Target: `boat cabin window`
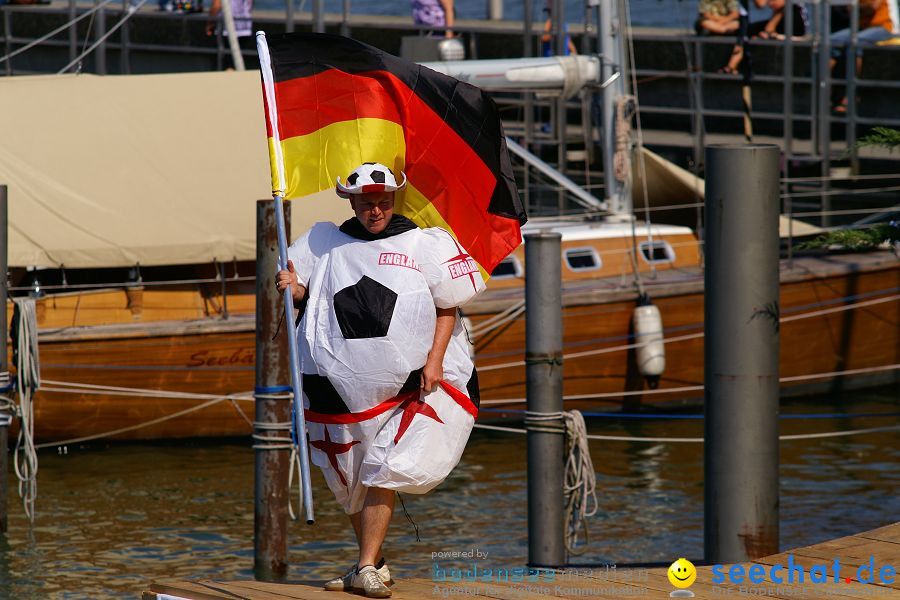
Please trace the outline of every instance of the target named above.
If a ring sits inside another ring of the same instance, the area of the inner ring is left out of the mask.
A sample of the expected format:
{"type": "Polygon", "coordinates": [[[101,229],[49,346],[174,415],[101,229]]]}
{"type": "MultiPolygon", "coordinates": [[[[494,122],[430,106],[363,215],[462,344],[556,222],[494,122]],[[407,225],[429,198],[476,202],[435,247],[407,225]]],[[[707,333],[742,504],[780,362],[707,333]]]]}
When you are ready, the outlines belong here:
{"type": "Polygon", "coordinates": [[[499,263],[494,269],[491,274],[491,278],[504,279],[518,277],[522,277],[523,271],[521,264],[516,256],[508,256],[499,263]]]}
{"type": "Polygon", "coordinates": [[[600,256],[594,248],[588,247],[582,247],[580,248],[574,248],[565,250],[564,255],[567,266],[574,271],[580,271],[597,270],[601,268],[602,262],[600,256]]]}
{"type": "Polygon", "coordinates": [[[639,243],[640,252],[644,260],[651,264],[670,263],[675,261],[675,252],[668,242],[661,240],[654,240],[652,243],[647,241],[639,243]]]}

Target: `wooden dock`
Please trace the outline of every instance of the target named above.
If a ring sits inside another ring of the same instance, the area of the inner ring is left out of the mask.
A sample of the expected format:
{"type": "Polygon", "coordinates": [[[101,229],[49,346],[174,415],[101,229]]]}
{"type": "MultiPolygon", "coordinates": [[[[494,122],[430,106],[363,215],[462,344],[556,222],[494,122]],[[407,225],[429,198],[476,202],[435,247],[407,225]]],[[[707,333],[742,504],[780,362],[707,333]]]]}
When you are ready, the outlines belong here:
{"type": "MultiPolygon", "coordinates": [[[[718,583],[712,566],[697,567],[697,579],[689,589],[697,599],[718,599],[729,596],[793,598],[900,598],[900,522],[858,534],[788,551],[743,564],[744,580],[739,583],[728,580],[729,565],[723,565],[718,583]],[[790,555],[794,565],[803,566],[804,583],[800,583],[798,571],[792,584],[787,579],[787,567],[790,555]],[[827,576],[827,583],[811,583],[811,572],[814,565],[822,565],[827,576]],[[747,575],[753,565],[760,565],[756,572],[764,571],[765,583],[748,583],[747,575]],[[776,565],[785,566],[775,577],[784,577],[784,583],[774,583],[769,579],[770,569],[776,565]],[[872,574],[866,568],[858,578],[858,568],[868,566],[871,560],[875,568],[872,574]],[[835,583],[833,569],[836,560],[840,566],[839,579],[835,583]],[[859,579],[866,580],[870,574],[873,580],[862,584],[859,579]]],[[[634,595],[662,600],[675,590],[667,578],[667,567],[644,569],[619,567],[615,570],[581,568],[564,576],[554,573],[554,581],[483,581],[411,579],[398,581],[393,588],[393,600],[407,600],[477,596],[507,600],[566,598],[603,598],[615,600],[634,595]]],[[[193,600],[327,600],[353,597],[340,592],[325,592],[317,582],[271,583],[251,581],[199,581],[170,581],[154,583],[143,594],[143,600],[159,600],[172,597],[193,600]]]]}

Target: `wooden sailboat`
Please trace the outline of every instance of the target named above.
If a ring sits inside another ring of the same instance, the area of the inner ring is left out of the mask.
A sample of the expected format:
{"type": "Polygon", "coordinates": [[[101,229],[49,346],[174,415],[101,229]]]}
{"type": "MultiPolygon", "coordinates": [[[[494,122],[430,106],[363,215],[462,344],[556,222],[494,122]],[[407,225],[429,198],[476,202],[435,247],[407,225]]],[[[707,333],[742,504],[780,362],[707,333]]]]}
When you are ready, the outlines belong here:
{"type": "MultiPolygon", "coordinates": [[[[252,199],[268,188],[264,135],[250,124],[260,123],[257,74],[220,73],[126,78],[8,78],[0,83],[0,127],[5,133],[0,155],[0,169],[10,186],[11,260],[14,287],[52,292],[36,299],[42,385],[34,400],[36,441],[52,446],[84,439],[146,439],[246,435],[252,431],[255,356],[252,199]],[[68,131],[53,145],[32,145],[33,131],[21,123],[44,123],[48,131],[68,131]],[[208,106],[210,121],[182,111],[180,106],[208,106]],[[209,148],[226,148],[229,177],[222,177],[223,158],[209,148]],[[227,108],[209,100],[229,97],[227,108]],[[64,95],[71,103],[49,105],[64,95]],[[28,272],[29,264],[46,270],[28,272]]],[[[701,245],[691,228],[614,219],[591,221],[531,221],[528,227],[557,229],[563,236],[564,386],[567,407],[623,407],[677,403],[702,397],[702,325],[703,305],[701,245]],[[631,315],[637,299],[637,277],[662,313],[667,365],[654,389],[635,365],[631,315]]],[[[782,374],[785,393],[898,381],[900,349],[900,263],[889,249],[874,252],[800,257],[782,265],[782,374]]],[[[482,392],[482,419],[515,415],[524,397],[524,256],[520,248],[499,268],[486,293],[464,308],[474,342],[482,392]]],[[[294,233],[319,220],[342,220],[350,212],[340,200],[294,203],[294,233]]]]}

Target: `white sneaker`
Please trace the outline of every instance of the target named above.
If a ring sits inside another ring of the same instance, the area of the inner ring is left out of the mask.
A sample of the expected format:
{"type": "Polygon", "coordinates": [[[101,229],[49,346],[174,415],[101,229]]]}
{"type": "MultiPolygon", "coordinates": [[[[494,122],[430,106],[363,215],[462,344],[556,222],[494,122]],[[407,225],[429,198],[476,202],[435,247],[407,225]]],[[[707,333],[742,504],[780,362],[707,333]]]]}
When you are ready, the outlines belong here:
{"type": "MultiPolygon", "coordinates": [[[[344,575],[335,578],[329,581],[324,584],[324,589],[328,591],[350,591],[352,588],[352,578],[356,573],[357,565],[353,565],[344,575]]],[[[386,562],[382,567],[376,570],[383,583],[389,587],[393,582],[386,562]]]]}
{"type": "Polygon", "coordinates": [[[369,598],[389,598],[393,592],[386,586],[379,573],[371,564],[360,569],[352,578],[351,586],[354,592],[361,594],[369,598]]]}

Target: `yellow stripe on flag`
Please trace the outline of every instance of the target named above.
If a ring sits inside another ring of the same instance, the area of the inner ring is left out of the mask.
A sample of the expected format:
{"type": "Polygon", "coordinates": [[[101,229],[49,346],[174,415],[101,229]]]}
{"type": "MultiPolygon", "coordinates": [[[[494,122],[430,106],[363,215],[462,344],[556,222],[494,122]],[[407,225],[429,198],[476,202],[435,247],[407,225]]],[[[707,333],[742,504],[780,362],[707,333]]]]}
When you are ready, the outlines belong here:
{"type": "MultiPolygon", "coordinates": [[[[362,118],[329,124],[307,135],[292,137],[281,142],[284,159],[286,191],[285,199],[297,198],[334,187],[338,176],[344,181],[353,170],[364,162],[378,162],[390,167],[398,176],[405,163],[405,143],[403,129],[399,124],[387,120],[375,118],[362,118]]],[[[273,139],[269,137],[270,164],[275,165],[273,139]]],[[[273,166],[273,182],[278,180],[273,166]]]]}

